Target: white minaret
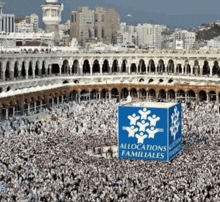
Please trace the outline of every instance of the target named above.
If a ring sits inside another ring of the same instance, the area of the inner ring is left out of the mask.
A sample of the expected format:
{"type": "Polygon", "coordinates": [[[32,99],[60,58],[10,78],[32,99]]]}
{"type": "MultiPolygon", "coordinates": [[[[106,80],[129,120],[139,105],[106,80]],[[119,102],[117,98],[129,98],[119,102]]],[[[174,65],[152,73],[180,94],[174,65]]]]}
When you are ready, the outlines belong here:
{"type": "Polygon", "coordinates": [[[58,26],[61,21],[61,13],[63,9],[63,4],[58,3],[58,0],[46,0],[46,3],[42,5],[41,6],[41,7],[43,11],[43,17],[42,19],[46,27],[45,28],[45,32],[48,33],[54,32],[55,34],[55,41],[58,42],[59,40],[59,35],[58,26]]]}
{"type": "Polygon", "coordinates": [[[4,3],[2,2],[0,2],[0,15],[2,15],[2,10],[4,3]]]}

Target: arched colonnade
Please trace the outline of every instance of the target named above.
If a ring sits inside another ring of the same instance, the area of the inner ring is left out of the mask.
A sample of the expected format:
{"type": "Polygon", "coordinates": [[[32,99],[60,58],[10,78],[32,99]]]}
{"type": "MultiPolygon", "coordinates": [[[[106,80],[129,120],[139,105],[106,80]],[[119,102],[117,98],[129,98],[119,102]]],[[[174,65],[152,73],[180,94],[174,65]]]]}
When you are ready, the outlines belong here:
{"type": "Polygon", "coordinates": [[[171,88],[167,89],[162,87],[154,87],[150,86],[146,87],[136,86],[119,86],[121,87],[114,86],[110,87],[106,86],[85,88],[82,86],[78,88],[71,88],[63,90],[58,89],[50,92],[44,92],[27,95],[23,95],[5,98],[0,99],[0,107],[1,121],[17,115],[27,115],[35,114],[41,112],[43,108],[52,107],[63,103],[74,102],[72,101],[79,102],[86,100],[101,99],[113,99],[122,100],[126,99],[129,95],[133,98],[136,99],[148,101],[171,102],[211,102],[209,101],[219,104],[220,89],[218,92],[216,89],[205,90],[199,89],[181,89],[171,88]],[[89,94],[90,96],[83,97],[84,94],[89,94]]]}
{"type": "Polygon", "coordinates": [[[220,76],[220,61],[216,60],[175,60],[171,59],[167,60],[163,59],[153,59],[149,58],[139,59],[133,59],[125,58],[127,59],[101,58],[92,58],[64,59],[36,59],[28,58],[30,59],[18,60],[10,59],[0,60],[0,80],[5,81],[9,80],[30,79],[38,78],[46,76],[52,76],[73,75],[77,76],[88,75],[93,75],[100,74],[98,75],[113,74],[168,74],[194,76],[220,76]]]}

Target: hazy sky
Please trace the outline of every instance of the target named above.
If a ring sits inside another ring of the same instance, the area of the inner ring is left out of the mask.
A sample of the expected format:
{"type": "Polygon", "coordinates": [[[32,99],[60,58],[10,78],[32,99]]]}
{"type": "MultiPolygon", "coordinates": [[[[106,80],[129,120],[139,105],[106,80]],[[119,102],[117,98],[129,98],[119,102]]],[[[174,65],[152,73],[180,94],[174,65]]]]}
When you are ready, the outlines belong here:
{"type": "MultiPolygon", "coordinates": [[[[64,4],[64,10],[62,14],[62,22],[66,22],[70,17],[70,12],[76,9],[81,6],[88,6],[92,8],[99,6],[103,6],[109,8],[115,8],[121,16],[121,21],[126,21],[126,15],[130,13],[133,17],[130,22],[134,24],[147,22],[179,27],[188,28],[196,27],[204,23],[214,22],[220,18],[220,0],[64,0],[59,0],[59,2],[64,4]]],[[[14,13],[18,17],[22,17],[28,15],[32,13],[37,13],[40,18],[40,25],[42,25],[42,11],[39,5],[45,3],[46,0],[2,0],[5,4],[3,10],[4,13],[14,13]]]]}

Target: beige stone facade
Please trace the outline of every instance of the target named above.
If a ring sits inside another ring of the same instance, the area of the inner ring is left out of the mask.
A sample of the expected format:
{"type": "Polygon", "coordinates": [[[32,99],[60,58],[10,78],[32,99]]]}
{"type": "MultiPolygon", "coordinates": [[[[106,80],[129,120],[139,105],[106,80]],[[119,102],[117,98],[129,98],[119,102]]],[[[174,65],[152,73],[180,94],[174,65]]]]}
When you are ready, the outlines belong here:
{"type": "Polygon", "coordinates": [[[74,38],[78,38],[77,39],[80,45],[84,45],[88,39],[94,39],[98,42],[102,42],[107,44],[114,43],[116,42],[117,32],[119,30],[120,26],[120,17],[118,13],[117,13],[115,9],[109,9],[102,7],[97,7],[93,10],[92,10],[87,7],[80,7],[77,11],[73,11],[71,14],[70,36],[70,39],[74,38]]]}

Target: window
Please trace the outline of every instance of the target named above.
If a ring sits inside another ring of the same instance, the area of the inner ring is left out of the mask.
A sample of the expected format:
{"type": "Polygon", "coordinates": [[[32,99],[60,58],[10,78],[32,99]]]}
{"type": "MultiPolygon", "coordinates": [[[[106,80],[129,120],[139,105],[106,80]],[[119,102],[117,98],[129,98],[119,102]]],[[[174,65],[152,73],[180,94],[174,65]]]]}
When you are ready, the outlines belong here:
{"type": "Polygon", "coordinates": [[[103,14],[102,14],[102,21],[103,23],[105,19],[105,15],[103,14]]]}
{"type": "Polygon", "coordinates": [[[95,14],[95,22],[98,22],[98,14],[95,14]]]}
{"type": "Polygon", "coordinates": [[[51,16],[56,16],[56,11],[57,10],[53,9],[51,11],[51,16]]]}
{"type": "Polygon", "coordinates": [[[95,37],[97,37],[97,29],[95,29],[95,37]]]}

